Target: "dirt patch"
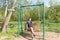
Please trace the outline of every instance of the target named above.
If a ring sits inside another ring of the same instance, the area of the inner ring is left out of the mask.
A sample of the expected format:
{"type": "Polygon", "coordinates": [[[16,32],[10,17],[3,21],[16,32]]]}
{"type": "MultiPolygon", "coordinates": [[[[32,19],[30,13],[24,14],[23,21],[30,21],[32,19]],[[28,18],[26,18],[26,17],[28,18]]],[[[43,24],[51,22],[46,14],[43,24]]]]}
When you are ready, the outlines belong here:
{"type": "MultiPolygon", "coordinates": [[[[60,33],[50,32],[46,32],[45,35],[45,40],[60,40],[60,33]]],[[[25,34],[27,35],[22,35],[19,37],[13,37],[14,39],[12,40],[32,40],[31,34],[25,34]]],[[[35,35],[34,40],[43,40],[43,33],[41,32],[35,32],[36,36],[35,35]]],[[[0,38],[0,40],[4,40],[8,37],[4,36],[0,38]]]]}
{"type": "Polygon", "coordinates": [[[60,40],[60,33],[51,32],[47,32],[46,35],[46,40],[60,40]]]}
{"type": "MultiPolygon", "coordinates": [[[[60,40],[60,33],[50,32],[46,32],[45,35],[45,40],[60,40]]],[[[43,40],[43,33],[41,32],[35,32],[36,36],[35,36],[34,40],[43,40]]],[[[26,35],[24,36],[26,37],[22,36],[19,38],[14,39],[16,40],[32,40],[31,35],[26,35]]]]}

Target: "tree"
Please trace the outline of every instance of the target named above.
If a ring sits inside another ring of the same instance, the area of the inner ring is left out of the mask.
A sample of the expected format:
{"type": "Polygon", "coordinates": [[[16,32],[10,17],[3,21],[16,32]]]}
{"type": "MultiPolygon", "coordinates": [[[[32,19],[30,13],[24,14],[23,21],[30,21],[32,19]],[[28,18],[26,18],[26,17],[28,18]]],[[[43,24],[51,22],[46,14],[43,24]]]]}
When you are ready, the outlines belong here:
{"type": "Polygon", "coordinates": [[[46,20],[49,20],[49,22],[60,22],[60,6],[58,5],[53,6],[49,7],[47,12],[46,15],[46,20]]]}
{"type": "Polygon", "coordinates": [[[2,32],[5,32],[6,30],[6,28],[8,24],[12,14],[14,7],[15,9],[15,4],[17,0],[14,0],[14,3],[12,5],[12,9],[11,7],[12,11],[10,10],[8,14],[5,18],[2,24],[2,32]]]}

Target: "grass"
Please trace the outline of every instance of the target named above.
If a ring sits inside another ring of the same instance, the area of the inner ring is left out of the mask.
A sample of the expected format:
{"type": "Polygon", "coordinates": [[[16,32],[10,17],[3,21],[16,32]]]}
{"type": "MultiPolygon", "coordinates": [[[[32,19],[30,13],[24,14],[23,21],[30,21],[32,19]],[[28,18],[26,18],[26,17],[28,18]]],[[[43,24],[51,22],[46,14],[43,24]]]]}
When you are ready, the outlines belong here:
{"type": "Polygon", "coordinates": [[[60,23],[49,23],[47,24],[46,25],[46,31],[51,32],[55,32],[60,33],[60,23]]]}
{"type": "MultiPolygon", "coordinates": [[[[13,40],[12,36],[18,36],[18,23],[16,22],[14,23],[9,23],[9,25],[7,27],[7,31],[5,33],[1,33],[0,31],[0,37],[3,36],[7,36],[9,37],[5,40],[11,40],[9,39],[13,40]]],[[[55,32],[60,33],[60,23],[45,23],[45,31],[48,32],[55,32]]],[[[25,22],[24,23],[23,21],[22,26],[25,33],[24,26],[25,28],[25,22]]],[[[44,24],[40,24],[40,28],[42,32],[43,28],[42,30],[43,27],[42,28],[43,25],[44,24]]],[[[37,23],[38,23],[38,22],[37,21],[37,23]]],[[[0,25],[0,27],[1,27],[1,26],[0,25]]]]}

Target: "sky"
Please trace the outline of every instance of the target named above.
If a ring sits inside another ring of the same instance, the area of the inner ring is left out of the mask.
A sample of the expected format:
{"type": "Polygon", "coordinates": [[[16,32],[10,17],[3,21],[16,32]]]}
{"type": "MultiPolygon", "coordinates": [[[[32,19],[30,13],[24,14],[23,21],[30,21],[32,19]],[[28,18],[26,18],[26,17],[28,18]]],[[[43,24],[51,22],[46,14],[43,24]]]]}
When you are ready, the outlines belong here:
{"type": "MultiPolygon", "coordinates": [[[[44,2],[45,6],[49,7],[50,6],[49,1],[51,0],[40,0],[44,2]]],[[[30,3],[30,1],[34,2],[34,4],[38,1],[36,0],[29,0],[30,3]]],[[[60,2],[60,0],[55,0],[55,2],[60,2]]],[[[2,5],[4,4],[1,4],[1,1],[3,2],[3,0],[1,0],[0,1],[0,5],[2,5]]]]}
{"type": "Polygon", "coordinates": [[[50,6],[49,1],[50,0],[44,0],[45,7],[46,6],[50,7],[48,6],[50,6]]]}
{"type": "MultiPolygon", "coordinates": [[[[51,0],[44,0],[44,4],[49,7],[50,5],[49,1],[51,0]]],[[[55,0],[55,2],[60,2],[60,0],[55,0]]]]}
{"type": "MultiPolygon", "coordinates": [[[[49,7],[50,5],[49,1],[51,0],[40,0],[44,2],[45,6],[49,7]]],[[[32,0],[35,4],[37,0],[32,0]]],[[[60,0],[55,0],[55,2],[60,2],[60,0]]],[[[30,1],[32,1],[30,0],[28,0],[30,1]]]]}
{"type": "Polygon", "coordinates": [[[0,0],[0,7],[2,7],[3,3],[2,4],[3,0],[0,0]]]}

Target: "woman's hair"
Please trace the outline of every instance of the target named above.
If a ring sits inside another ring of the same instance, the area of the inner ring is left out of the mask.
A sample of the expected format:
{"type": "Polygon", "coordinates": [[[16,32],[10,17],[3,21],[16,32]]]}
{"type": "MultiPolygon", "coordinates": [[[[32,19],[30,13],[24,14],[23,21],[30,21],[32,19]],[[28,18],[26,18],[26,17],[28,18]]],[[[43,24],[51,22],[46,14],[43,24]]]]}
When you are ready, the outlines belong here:
{"type": "Polygon", "coordinates": [[[31,18],[26,19],[29,21],[31,18]]]}

